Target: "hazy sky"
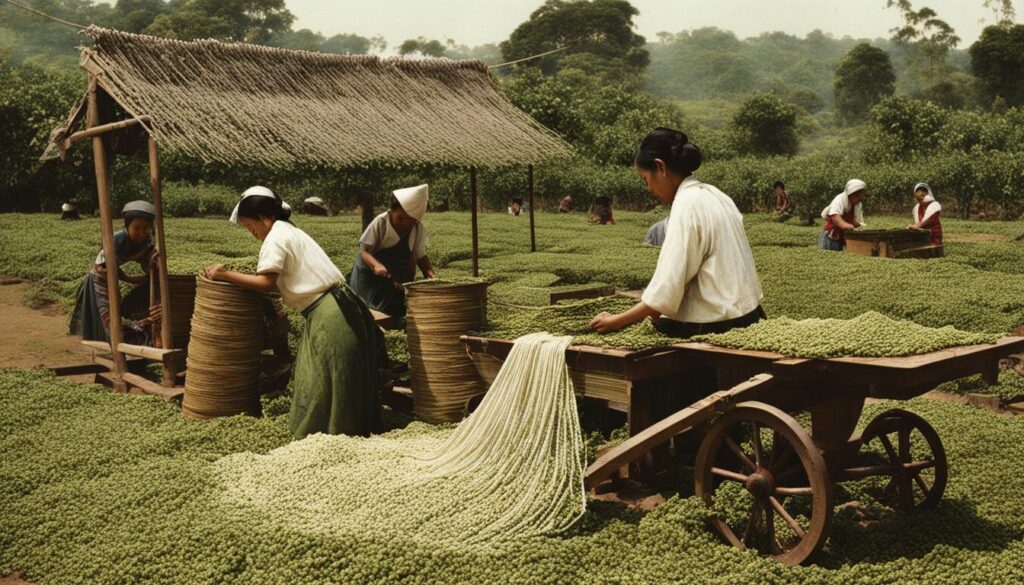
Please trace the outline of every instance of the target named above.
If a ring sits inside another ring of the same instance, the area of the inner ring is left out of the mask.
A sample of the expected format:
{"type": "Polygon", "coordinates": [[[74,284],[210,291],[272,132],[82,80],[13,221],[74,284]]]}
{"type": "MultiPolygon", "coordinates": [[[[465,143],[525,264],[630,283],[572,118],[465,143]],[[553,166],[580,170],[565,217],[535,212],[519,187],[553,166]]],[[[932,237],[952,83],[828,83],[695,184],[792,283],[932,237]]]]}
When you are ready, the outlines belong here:
{"type": "MultiPolygon", "coordinates": [[[[471,46],[503,40],[544,1],[538,0],[286,0],[287,6],[296,16],[295,28],[309,28],[329,36],[338,33],[354,33],[366,36],[383,35],[393,48],[406,39],[421,36],[443,40],[450,38],[471,46]]],[[[689,0],[631,0],[641,13],[636,19],[638,31],[652,41],[658,31],[674,32],[707,26],[731,30],[741,37],[754,36],[762,32],[779,30],[802,36],[816,28],[839,37],[848,35],[859,38],[888,37],[890,29],[901,22],[895,9],[885,9],[885,0],[707,0],[700,2],[689,0]]],[[[914,0],[914,6],[929,6],[954,27],[963,40],[959,48],[966,48],[976,39],[984,26],[994,21],[993,13],[983,7],[983,0],[914,0]]]]}

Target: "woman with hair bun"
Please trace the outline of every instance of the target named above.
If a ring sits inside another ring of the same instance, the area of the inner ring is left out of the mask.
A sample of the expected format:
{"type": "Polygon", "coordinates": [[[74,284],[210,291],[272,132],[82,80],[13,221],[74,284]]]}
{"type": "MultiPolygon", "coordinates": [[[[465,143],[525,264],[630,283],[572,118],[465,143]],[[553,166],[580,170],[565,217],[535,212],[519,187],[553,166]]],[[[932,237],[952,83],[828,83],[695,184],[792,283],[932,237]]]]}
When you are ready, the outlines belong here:
{"type": "Polygon", "coordinates": [[[312,238],[289,221],[291,209],[267,187],[255,186],[247,189],[231,215],[231,222],[245,226],[262,243],[255,275],[226,270],[222,264],[211,265],[203,272],[208,279],[230,282],[240,287],[262,293],[279,291],[284,304],[302,313],[306,323],[296,358],[289,428],[297,439],[316,432],[332,434],[368,435],[380,427],[380,390],[379,367],[383,354],[383,339],[366,305],[348,287],[342,274],[319,245],[312,238]]]}
{"type": "Polygon", "coordinates": [[[749,325],[765,317],[760,303],[763,296],[750,247],[743,226],[743,218],[732,199],[715,187],[702,182],[692,175],[702,163],[701,151],[681,132],[666,128],[656,128],[644,138],[635,157],[635,168],[655,198],[671,208],[666,227],[666,234],[654,274],[641,299],[634,307],[620,314],[601,313],[592,320],[591,327],[601,333],[617,330],[648,317],[654,320],[659,330],[668,335],[684,338],[703,333],[718,333],[749,325]]]}

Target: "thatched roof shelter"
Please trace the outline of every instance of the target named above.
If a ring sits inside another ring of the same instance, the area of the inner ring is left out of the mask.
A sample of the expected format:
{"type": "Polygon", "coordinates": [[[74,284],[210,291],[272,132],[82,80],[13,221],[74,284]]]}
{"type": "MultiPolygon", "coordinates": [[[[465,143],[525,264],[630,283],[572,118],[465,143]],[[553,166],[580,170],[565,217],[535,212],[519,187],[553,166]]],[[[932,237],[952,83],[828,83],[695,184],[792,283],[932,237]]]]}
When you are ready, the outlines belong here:
{"type": "MultiPolygon", "coordinates": [[[[428,163],[490,166],[533,163],[570,152],[564,141],[512,105],[502,94],[484,63],[477,61],[382,59],[375,56],[332,55],[210,40],[185,42],[91,27],[84,32],[94,40],[94,47],[82,49],[82,64],[103,91],[127,114],[137,119],[163,149],[225,164],[263,164],[275,167],[315,164],[341,168],[375,162],[407,164],[428,163]]],[[[52,158],[70,145],[66,140],[84,116],[84,102],[54,134],[54,142],[43,157],[52,158]]]]}

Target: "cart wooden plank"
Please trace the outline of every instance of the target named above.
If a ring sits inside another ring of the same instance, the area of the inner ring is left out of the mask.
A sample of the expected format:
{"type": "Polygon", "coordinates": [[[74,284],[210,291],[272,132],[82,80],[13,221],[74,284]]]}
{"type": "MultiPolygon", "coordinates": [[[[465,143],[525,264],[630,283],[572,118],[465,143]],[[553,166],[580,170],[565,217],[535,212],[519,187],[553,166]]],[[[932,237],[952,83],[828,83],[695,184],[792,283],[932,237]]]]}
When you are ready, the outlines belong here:
{"type": "MultiPolygon", "coordinates": [[[[637,381],[666,376],[685,371],[692,366],[692,362],[682,358],[675,349],[670,347],[639,350],[612,349],[583,345],[573,345],[566,349],[566,363],[572,369],[610,374],[622,377],[624,380],[637,381]]],[[[471,353],[478,352],[487,354],[502,360],[506,359],[514,343],[514,340],[495,339],[476,336],[462,336],[461,339],[471,353]]]]}

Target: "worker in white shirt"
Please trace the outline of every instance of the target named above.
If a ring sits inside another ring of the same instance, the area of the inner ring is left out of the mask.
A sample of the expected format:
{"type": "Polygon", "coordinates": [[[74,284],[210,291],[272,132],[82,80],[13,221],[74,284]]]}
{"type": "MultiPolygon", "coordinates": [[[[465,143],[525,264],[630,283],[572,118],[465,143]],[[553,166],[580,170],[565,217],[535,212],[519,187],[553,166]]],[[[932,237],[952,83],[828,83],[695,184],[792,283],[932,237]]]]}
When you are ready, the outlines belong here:
{"type": "Polygon", "coordinates": [[[655,198],[671,208],[666,227],[666,235],[653,276],[637,305],[620,314],[601,313],[592,319],[591,328],[602,333],[616,330],[650,317],[664,334],[678,337],[689,337],[697,334],[722,332],[749,325],[766,317],[760,303],[763,296],[752,254],[743,225],[743,218],[732,199],[715,187],[704,183],[692,176],[702,162],[701,152],[682,132],[666,128],[656,128],[642,141],[635,158],[635,168],[655,198]]]}
{"type": "Polygon", "coordinates": [[[350,287],[372,308],[398,319],[406,316],[406,303],[403,285],[414,280],[417,266],[425,278],[434,278],[436,274],[427,254],[427,232],[421,221],[426,211],[429,193],[427,184],[393,191],[389,210],[375,217],[367,227],[360,239],[360,251],[356,256],[349,280],[350,287]]]}
{"type": "Polygon", "coordinates": [[[821,216],[825,221],[824,227],[819,239],[819,248],[824,250],[837,251],[843,251],[846,246],[845,231],[865,227],[862,203],[867,194],[867,187],[863,180],[851,179],[846,184],[844,191],[835,196],[829,205],[822,211],[821,216]]]}

